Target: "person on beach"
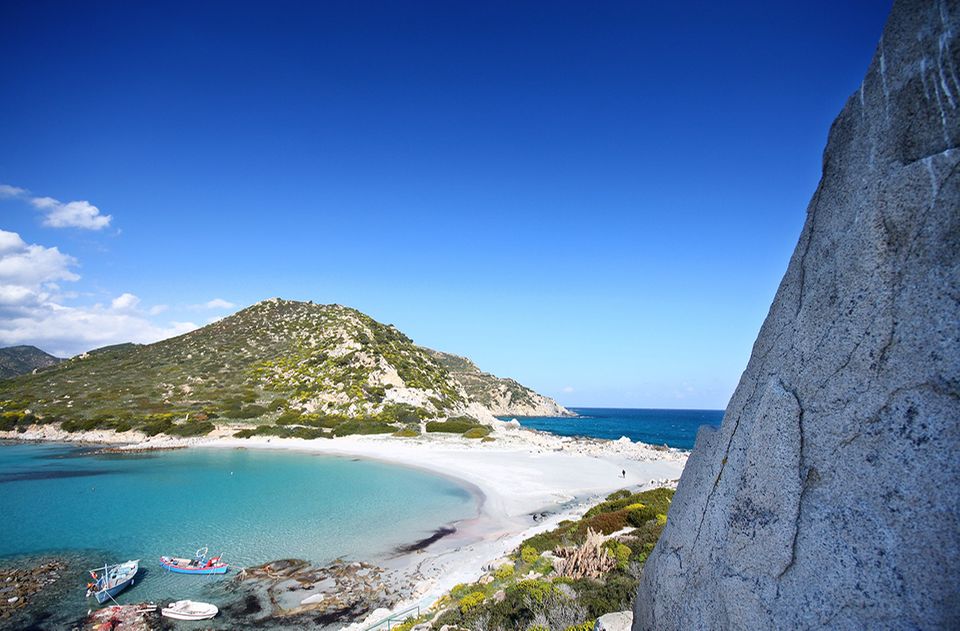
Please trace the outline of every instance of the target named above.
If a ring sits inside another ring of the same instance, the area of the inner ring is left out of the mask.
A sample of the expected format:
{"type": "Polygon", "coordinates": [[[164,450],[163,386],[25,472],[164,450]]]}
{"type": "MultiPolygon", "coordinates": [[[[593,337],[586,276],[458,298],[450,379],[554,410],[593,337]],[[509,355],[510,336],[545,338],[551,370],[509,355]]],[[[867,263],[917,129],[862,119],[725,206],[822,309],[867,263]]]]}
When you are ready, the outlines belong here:
{"type": "Polygon", "coordinates": [[[622,470],[621,477],[625,479],[626,475],[626,474],[625,470],[622,470]]]}

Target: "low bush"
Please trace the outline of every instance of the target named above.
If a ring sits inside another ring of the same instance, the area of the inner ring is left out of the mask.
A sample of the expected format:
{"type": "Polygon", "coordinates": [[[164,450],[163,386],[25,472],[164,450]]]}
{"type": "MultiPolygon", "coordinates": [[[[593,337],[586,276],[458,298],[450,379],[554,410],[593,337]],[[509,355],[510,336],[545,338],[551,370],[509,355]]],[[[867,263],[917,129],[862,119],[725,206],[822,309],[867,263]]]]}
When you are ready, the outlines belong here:
{"type": "Polygon", "coordinates": [[[617,567],[622,570],[626,570],[629,564],[632,554],[632,549],[626,545],[615,540],[611,539],[604,543],[604,547],[608,552],[617,562],[617,567]]]}
{"type": "Polygon", "coordinates": [[[452,433],[462,434],[474,428],[485,427],[474,420],[467,417],[457,417],[443,421],[433,421],[427,422],[426,427],[427,432],[452,433]]]}
{"type": "Polygon", "coordinates": [[[524,545],[521,549],[520,557],[523,562],[529,564],[534,563],[538,559],[540,555],[540,551],[535,547],[531,545],[524,545]]]}
{"type": "Polygon", "coordinates": [[[500,580],[505,580],[509,579],[513,577],[515,572],[514,565],[508,563],[500,566],[495,570],[494,575],[495,579],[500,580]]]}
{"type": "Polygon", "coordinates": [[[255,404],[248,404],[233,413],[233,417],[240,419],[258,418],[267,414],[268,410],[263,406],[255,404]]]}
{"type": "Polygon", "coordinates": [[[140,427],[140,430],[149,436],[154,436],[162,433],[169,434],[174,426],[174,422],[168,418],[165,418],[148,421],[140,427]]]}
{"type": "Polygon", "coordinates": [[[206,435],[214,430],[214,425],[208,421],[189,421],[181,424],[173,424],[163,432],[169,435],[185,437],[206,435]]]}
{"type": "Polygon", "coordinates": [[[376,421],[366,420],[349,420],[340,424],[333,428],[333,433],[335,436],[356,435],[363,435],[393,433],[397,429],[395,426],[376,421]]]}
{"type": "Polygon", "coordinates": [[[458,601],[458,607],[461,613],[465,615],[478,606],[482,604],[486,597],[482,591],[475,591],[465,596],[458,601]]]}
{"type": "Polygon", "coordinates": [[[557,592],[558,588],[550,581],[538,579],[528,579],[519,582],[507,589],[507,593],[514,591],[519,594],[525,599],[529,599],[529,601],[538,605],[542,605],[547,598],[557,592]]]}
{"type": "Polygon", "coordinates": [[[480,439],[486,437],[492,430],[488,427],[474,427],[464,432],[463,436],[469,439],[480,439]]]}
{"type": "Polygon", "coordinates": [[[588,528],[591,528],[603,534],[608,535],[623,529],[627,527],[629,513],[623,510],[612,512],[599,514],[587,519],[582,520],[577,532],[585,535],[588,528]]]}
{"type": "Polygon", "coordinates": [[[310,440],[320,438],[330,438],[330,435],[325,432],[321,429],[304,427],[293,427],[269,425],[260,425],[255,428],[242,430],[235,432],[233,436],[237,438],[249,438],[253,436],[275,436],[279,438],[297,438],[310,440]]]}
{"type": "Polygon", "coordinates": [[[416,437],[420,436],[420,431],[407,427],[405,427],[393,433],[393,436],[400,437],[416,437]]]}
{"type": "Polygon", "coordinates": [[[631,607],[637,589],[637,580],[628,575],[614,571],[603,582],[586,579],[575,580],[571,585],[577,593],[577,599],[587,610],[590,617],[598,617],[606,613],[624,610],[631,607]]]}
{"type": "Polygon", "coordinates": [[[285,410],[276,420],[276,425],[282,425],[301,424],[301,412],[294,410],[285,410]]]}

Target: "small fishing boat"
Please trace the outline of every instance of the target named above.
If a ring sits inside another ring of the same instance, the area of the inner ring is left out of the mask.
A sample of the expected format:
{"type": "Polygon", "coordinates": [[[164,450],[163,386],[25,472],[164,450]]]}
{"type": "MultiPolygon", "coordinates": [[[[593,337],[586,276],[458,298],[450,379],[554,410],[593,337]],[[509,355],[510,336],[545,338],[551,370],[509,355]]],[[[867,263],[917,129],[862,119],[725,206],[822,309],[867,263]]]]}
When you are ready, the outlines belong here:
{"type": "Polygon", "coordinates": [[[208,548],[204,547],[197,550],[193,559],[170,557],[164,556],[160,557],[160,562],[161,566],[170,571],[175,573],[209,575],[212,574],[226,574],[229,565],[222,560],[220,555],[207,559],[208,548]]]}
{"type": "Polygon", "coordinates": [[[95,596],[98,603],[102,604],[133,584],[139,568],[139,560],[131,560],[124,563],[112,565],[108,565],[89,571],[92,581],[87,584],[87,597],[95,596]]]}
{"type": "Polygon", "coordinates": [[[181,600],[173,603],[161,609],[161,616],[181,620],[200,620],[209,619],[215,617],[218,612],[218,608],[214,605],[206,603],[188,600],[181,600]]]}

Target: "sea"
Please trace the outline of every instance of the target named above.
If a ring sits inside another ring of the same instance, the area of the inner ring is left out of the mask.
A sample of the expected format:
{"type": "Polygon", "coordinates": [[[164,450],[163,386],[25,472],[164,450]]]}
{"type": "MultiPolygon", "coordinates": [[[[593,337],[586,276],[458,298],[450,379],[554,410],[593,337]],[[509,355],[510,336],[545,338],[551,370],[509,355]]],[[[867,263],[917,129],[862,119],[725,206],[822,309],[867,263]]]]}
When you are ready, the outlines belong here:
{"type": "MultiPolygon", "coordinates": [[[[615,408],[569,408],[577,417],[517,417],[518,421],[525,427],[564,436],[577,436],[616,440],[624,436],[633,441],[659,445],[685,450],[693,449],[697,432],[701,426],[719,427],[724,415],[724,410],[635,409],[615,408]]],[[[512,417],[499,417],[509,421],[512,417]]]]}
{"type": "MultiPolygon", "coordinates": [[[[27,613],[0,622],[0,629],[72,629],[94,603],[84,598],[87,569],[138,558],[142,568],[134,585],[116,597],[120,604],[190,598],[224,605],[229,577],[171,575],[158,565],[160,555],[189,557],[203,545],[238,569],[279,559],[300,558],[322,565],[341,558],[385,565],[398,551],[479,514],[479,496],[463,483],[424,471],[371,460],[289,451],[202,448],[138,453],[108,453],[96,447],[48,443],[0,442],[0,566],[30,566],[53,557],[68,563],[65,577],[38,595],[27,613]]],[[[720,426],[723,411],[573,408],[578,417],[518,418],[524,426],[561,435],[630,440],[691,450],[697,430],[704,425],[720,426]]],[[[231,621],[220,615],[211,627],[230,628],[231,621]]]]}
{"type": "Polygon", "coordinates": [[[221,603],[224,594],[216,592],[217,585],[231,576],[181,576],[163,571],[158,562],[160,555],[190,557],[203,545],[235,567],[247,567],[278,559],[299,558],[323,564],[339,559],[375,562],[393,557],[397,549],[429,537],[438,529],[478,515],[478,498],[472,490],[453,480],[419,470],[373,461],[286,451],[219,449],[196,449],[128,454],[104,454],[94,449],[61,444],[0,444],[0,565],[35,563],[42,558],[68,559],[71,578],[64,578],[30,618],[0,621],[0,628],[69,629],[96,601],[84,599],[85,570],[109,563],[140,559],[142,568],[134,585],[116,597],[120,604],[190,598],[221,603]]]}

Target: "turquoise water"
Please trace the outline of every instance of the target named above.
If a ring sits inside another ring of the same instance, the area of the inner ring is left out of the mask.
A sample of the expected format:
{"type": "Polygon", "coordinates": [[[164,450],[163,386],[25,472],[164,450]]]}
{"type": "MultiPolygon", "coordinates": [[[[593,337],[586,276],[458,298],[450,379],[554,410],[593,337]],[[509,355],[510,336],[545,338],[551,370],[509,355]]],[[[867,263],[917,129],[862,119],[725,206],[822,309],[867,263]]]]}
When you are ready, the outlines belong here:
{"type": "MultiPolygon", "coordinates": [[[[95,562],[141,559],[146,571],[137,585],[117,597],[121,603],[201,596],[204,584],[222,578],[173,575],[162,571],[157,562],[160,555],[189,556],[202,544],[223,555],[227,562],[240,567],[292,556],[323,563],[340,557],[375,561],[391,554],[395,547],[430,536],[437,527],[477,515],[477,502],[469,490],[451,480],[417,470],[371,461],[289,452],[213,449],[196,449],[128,455],[89,455],[89,451],[67,445],[0,445],[0,562],[13,556],[70,553],[95,562]]],[[[69,595],[68,605],[84,612],[89,605],[82,599],[83,576],[77,576],[77,596],[69,595]]]]}
{"type": "Polygon", "coordinates": [[[693,448],[697,431],[703,425],[719,427],[724,415],[724,410],[629,409],[609,408],[570,408],[578,417],[530,417],[518,419],[523,426],[566,436],[582,436],[615,440],[624,435],[634,441],[658,445],[666,444],[671,447],[688,450],[693,448]]]}

